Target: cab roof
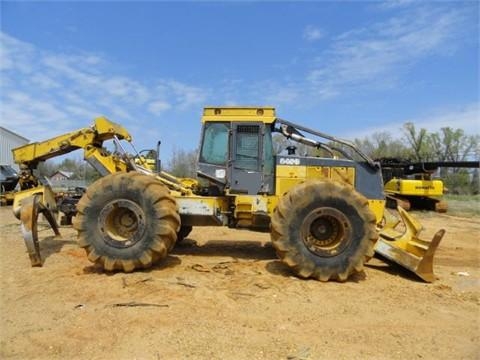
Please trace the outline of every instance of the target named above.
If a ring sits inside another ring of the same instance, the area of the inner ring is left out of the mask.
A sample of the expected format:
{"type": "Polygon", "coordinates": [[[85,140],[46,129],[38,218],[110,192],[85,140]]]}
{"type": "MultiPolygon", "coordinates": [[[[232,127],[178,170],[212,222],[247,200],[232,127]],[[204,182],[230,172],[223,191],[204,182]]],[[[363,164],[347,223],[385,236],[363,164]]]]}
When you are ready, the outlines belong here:
{"type": "Polygon", "coordinates": [[[275,108],[268,106],[208,106],[203,109],[202,123],[209,122],[261,122],[266,124],[270,124],[274,122],[276,118],[275,113],[275,108]]]}

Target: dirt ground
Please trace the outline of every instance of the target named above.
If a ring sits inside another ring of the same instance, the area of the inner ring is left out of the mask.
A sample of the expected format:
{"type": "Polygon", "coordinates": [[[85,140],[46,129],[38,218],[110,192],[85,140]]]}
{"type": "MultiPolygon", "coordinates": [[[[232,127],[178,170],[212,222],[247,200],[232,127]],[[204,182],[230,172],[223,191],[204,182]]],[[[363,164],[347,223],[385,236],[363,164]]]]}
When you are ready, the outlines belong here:
{"type": "Polygon", "coordinates": [[[344,283],[299,280],[277,259],[266,234],[220,228],[195,228],[187,239],[164,261],[150,270],[126,274],[104,274],[90,264],[83,251],[76,246],[74,229],[62,228],[62,239],[53,239],[50,229],[40,228],[41,247],[45,262],[42,268],[31,268],[17,221],[9,208],[0,208],[1,324],[0,359],[304,359],[480,359],[480,283],[479,250],[480,218],[470,219],[427,213],[416,213],[426,228],[425,236],[431,236],[436,229],[443,227],[448,231],[436,255],[435,270],[438,280],[432,284],[425,284],[398,266],[373,258],[363,273],[344,283]]]}

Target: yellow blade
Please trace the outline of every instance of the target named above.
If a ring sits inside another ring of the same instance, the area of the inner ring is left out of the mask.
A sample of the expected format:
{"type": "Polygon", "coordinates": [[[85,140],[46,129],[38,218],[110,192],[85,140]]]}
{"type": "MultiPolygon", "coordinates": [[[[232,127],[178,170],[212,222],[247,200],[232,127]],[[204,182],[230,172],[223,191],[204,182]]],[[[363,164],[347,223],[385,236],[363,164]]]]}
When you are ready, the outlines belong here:
{"type": "Polygon", "coordinates": [[[431,282],[435,281],[435,276],[433,270],[433,260],[435,252],[439,244],[445,233],[444,229],[438,230],[431,241],[423,240],[418,237],[423,228],[420,223],[403,209],[398,206],[398,211],[401,221],[395,221],[391,215],[386,215],[386,219],[384,227],[380,230],[380,237],[375,248],[375,252],[413,272],[422,279],[427,282],[431,282]],[[403,223],[405,228],[403,232],[397,230],[399,223],[403,223]]]}

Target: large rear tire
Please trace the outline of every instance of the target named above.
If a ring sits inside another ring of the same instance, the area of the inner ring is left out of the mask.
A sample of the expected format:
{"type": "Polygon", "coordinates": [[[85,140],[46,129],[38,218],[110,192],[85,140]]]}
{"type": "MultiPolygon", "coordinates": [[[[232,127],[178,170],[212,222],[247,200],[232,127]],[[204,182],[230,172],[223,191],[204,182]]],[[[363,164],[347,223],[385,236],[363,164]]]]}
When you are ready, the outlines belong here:
{"type": "Polygon", "coordinates": [[[375,216],[368,206],[368,200],[349,185],[328,180],[314,180],[302,183],[296,186],[281,198],[273,214],[271,224],[271,239],[278,256],[285,263],[299,276],[305,278],[313,278],[323,281],[333,280],[344,281],[353,273],[362,271],[364,263],[374,254],[373,248],[378,237],[375,216]]]}
{"type": "Polygon", "coordinates": [[[135,172],[112,174],[98,180],[89,187],[77,205],[78,212],[73,225],[78,232],[78,241],[80,246],[85,249],[89,260],[98,264],[108,271],[120,270],[130,272],[138,268],[147,268],[160,259],[165,257],[176,241],[177,233],[180,227],[180,221],[175,200],[170,194],[168,188],[153,177],[135,172]]]}

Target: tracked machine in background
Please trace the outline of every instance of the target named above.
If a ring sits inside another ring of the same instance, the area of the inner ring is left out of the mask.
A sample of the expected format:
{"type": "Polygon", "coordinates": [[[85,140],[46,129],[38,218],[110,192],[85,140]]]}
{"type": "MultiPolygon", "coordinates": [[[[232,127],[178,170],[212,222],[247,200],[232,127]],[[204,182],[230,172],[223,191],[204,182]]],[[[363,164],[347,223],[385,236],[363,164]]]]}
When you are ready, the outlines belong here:
{"type": "Polygon", "coordinates": [[[45,213],[54,230],[58,234],[54,215],[56,208],[48,186],[39,185],[34,176],[34,170],[38,162],[81,148],[85,158],[103,177],[91,185],[78,203],[74,226],[78,233],[78,243],[85,250],[89,260],[109,271],[130,271],[148,267],[165,257],[175,244],[188,235],[194,226],[224,226],[270,232],[273,246],[279,258],[301,278],[313,278],[323,281],[333,280],[344,281],[351,275],[362,270],[365,263],[377,252],[409,269],[426,281],[433,281],[433,255],[445,231],[439,230],[431,241],[419,239],[421,225],[405,212],[400,210],[400,219],[386,216],[381,167],[349,142],[276,117],[272,107],[209,107],[204,109],[198,165],[198,180],[175,177],[159,168],[157,161],[147,161],[139,154],[129,155],[122,144],[131,141],[131,136],[123,127],[104,118],[97,118],[92,126],[37,143],[28,144],[13,151],[15,160],[25,170],[21,183],[22,190],[15,198],[14,213],[20,220],[32,265],[42,265],[36,228],[38,213],[45,213]],[[300,156],[291,151],[288,155],[273,155],[272,133],[279,133],[289,139],[321,150],[325,157],[300,156]],[[108,152],[104,144],[111,140],[116,148],[108,152]],[[404,223],[403,231],[397,226],[404,223]]]}
{"type": "Polygon", "coordinates": [[[381,164],[387,203],[387,207],[392,208],[396,208],[399,206],[406,210],[414,209],[435,211],[440,212],[447,212],[448,208],[448,204],[442,199],[445,190],[442,179],[433,179],[432,176],[440,167],[451,168],[480,168],[480,162],[476,161],[464,161],[460,162],[448,161],[426,162],[413,162],[408,160],[392,158],[383,158],[376,161],[381,164]]]}

